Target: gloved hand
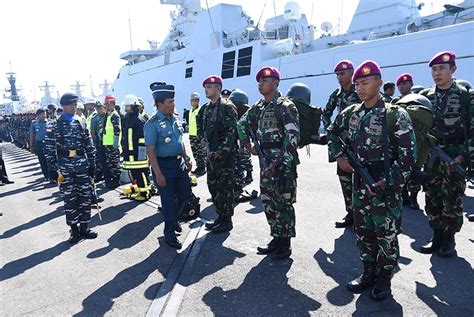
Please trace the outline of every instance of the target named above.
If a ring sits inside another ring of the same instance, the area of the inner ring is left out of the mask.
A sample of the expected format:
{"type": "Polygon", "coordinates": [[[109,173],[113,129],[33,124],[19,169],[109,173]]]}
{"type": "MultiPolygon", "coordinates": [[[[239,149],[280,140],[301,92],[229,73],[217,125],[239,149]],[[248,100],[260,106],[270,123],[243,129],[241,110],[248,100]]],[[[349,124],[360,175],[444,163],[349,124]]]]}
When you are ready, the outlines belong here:
{"type": "Polygon", "coordinates": [[[116,149],[118,148],[120,143],[119,136],[114,136],[113,148],[114,147],[116,149]]]}

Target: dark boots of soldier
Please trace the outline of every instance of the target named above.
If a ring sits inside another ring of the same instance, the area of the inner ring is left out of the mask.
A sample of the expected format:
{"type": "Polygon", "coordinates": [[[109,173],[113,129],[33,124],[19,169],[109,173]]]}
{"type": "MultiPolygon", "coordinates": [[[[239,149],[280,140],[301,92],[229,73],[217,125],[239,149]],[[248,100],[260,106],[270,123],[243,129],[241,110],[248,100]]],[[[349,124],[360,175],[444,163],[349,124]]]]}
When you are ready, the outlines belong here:
{"type": "Polygon", "coordinates": [[[455,232],[451,231],[447,231],[443,233],[441,244],[441,245],[438,251],[438,255],[443,258],[446,258],[454,256],[458,253],[457,252],[455,248],[455,232]]]}
{"type": "Polygon", "coordinates": [[[391,288],[392,270],[389,270],[382,268],[379,273],[377,277],[375,285],[370,294],[370,298],[377,301],[381,301],[385,299],[389,296],[391,295],[391,288]]]}
{"type": "Polygon", "coordinates": [[[272,258],[274,260],[282,260],[286,259],[290,257],[292,252],[291,245],[291,240],[290,236],[285,238],[281,238],[279,239],[279,243],[277,244],[277,248],[272,258]]]}
{"type": "Polygon", "coordinates": [[[206,172],[205,168],[201,167],[197,168],[193,171],[191,172],[197,176],[201,176],[205,174],[206,174],[206,172]]]}
{"type": "Polygon", "coordinates": [[[434,230],[433,236],[432,240],[425,245],[420,248],[420,252],[424,254],[431,254],[438,250],[440,248],[442,240],[443,235],[443,231],[439,230],[434,230]]]}
{"type": "Polygon", "coordinates": [[[257,248],[258,254],[265,255],[274,253],[277,249],[277,247],[279,243],[280,238],[276,237],[272,237],[274,238],[265,246],[258,246],[257,248]]]}
{"type": "Polygon", "coordinates": [[[97,238],[98,234],[95,232],[89,229],[88,228],[88,223],[81,223],[80,226],[80,236],[86,239],[93,239],[97,238]]]}
{"type": "Polygon", "coordinates": [[[221,215],[218,215],[217,219],[212,222],[207,223],[205,224],[205,228],[209,231],[211,230],[220,223],[222,219],[221,215]]]}
{"type": "Polygon", "coordinates": [[[74,244],[80,241],[80,234],[79,229],[77,225],[78,224],[76,224],[69,226],[71,227],[70,232],[69,242],[74,244]]]}
{"type": "Polygon", "coordinates": [[[353,217],[352,213],[348,213],[343,219],[344,220],[340,222],[336,222],[335,225],[336,228],[345,228],[351,226],[353,223],[353,217]]]}
{"type": "Polygon", "coordinates": [[[251,172],[247,172],[247,176],[244,178],[243,182],[244,184],[248,184],[252,183],[253,179],[252,174],[251,172]]]}
{"type": "Polygon", "coordinates": [[[355,279],[347,283],[347,288],[351,291],[355,293],[359,293],[367,289],[372,287],[375,283],[376,276],[375,275],[375,265],[372,263],[363,262],[364,266],[364,272],[359,276],[355,279]]]}
{"type": "Polygon", "coordinates": [[[409,202],[409,197],[407,189],[404,187],[402,190],[402,194],[403,206],[408,205],[409,205],[410,201],[409,202]]]}
{"type": "Polygon", "coordinates": [[[415,193],[410,193],[409,200],[409,206],[411,209],[418,210],[420,209],[419,205],[417,201],[417,192],[413,192],[415,193]]]}
{"type": "Polygon", "coordinates": [[[228,216],[224,216],[226,217],[221,217],[221,221],[212,228],[211,233],[218,234],[228,232],[232,230],[233,228],[232,218],[228,216]]]}
{"type": "Polygon", "coordinates": [[[474,214],[471,214],[467,216],[469,222],[474,222],[474,214]]]}

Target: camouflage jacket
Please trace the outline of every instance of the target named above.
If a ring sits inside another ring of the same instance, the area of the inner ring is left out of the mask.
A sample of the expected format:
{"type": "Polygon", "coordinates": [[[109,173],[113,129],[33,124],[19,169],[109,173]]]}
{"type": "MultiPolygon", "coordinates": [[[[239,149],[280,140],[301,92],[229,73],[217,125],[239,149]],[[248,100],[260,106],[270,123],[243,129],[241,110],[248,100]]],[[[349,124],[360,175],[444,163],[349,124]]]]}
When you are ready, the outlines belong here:
{"type": "Polygon", "coordinates": [[[237,112],[236,108],[231,101],[220,98],[214,105],[210,101],[205,104],[200,111],[201,117],[198,124],[198,136],[202,136],[206,141],[209,147],[209,151],[215,152],[222,157],[226,158],[237,149],[237,130],[237,112]]]}
{"type": "Polygon", "coordinates": [[[334,122],[328,129],[328,141],[329,159],[331,162],[344,155],[342,142],[339,140],[339,136],[347,133],[349,144],[361,162],[370,169],[378,171],[377,175],[372,175],[376,181],[384,178],[388,186],[394,186],[399,188],[407,181],[411,171],[414,166],[416,161],[415,142],[415,136],[410,118],[407,112],[403,109],[399,107],[384,103],[383,99],[380,99],[376,105],[370,109],[365,109],[364,103],[352,105],[339,114],[334,122]],[[388,151],[390,167],[388,174],[390,179],[386,181],[383,168],[384,156],[384,152],[383,148],[384,140],[382,122],[387,119],[386,115],[395,115],[395,123],[394,127],[387,127],[387,131],[394,131],[388,135],[388,151]]]}
{"type": "Polygon", "coordinates": [[[86,126],[78,116],[74,116],[70,124],[62,115],[56,120],[52,120],[47,129],[47,134],[46,151],[48,160],[61,171],[83,171],[89,167],[94,166],[95,150],[86,126]],[[76,151],[76,156],[69,156],[70,151],[76,151]]]}
{"type": "Polygon", "coordinates": [[[434,86],[423,90],[421,94],[425,96],[431,101],[433,108],[434,123],[431,132],[437,138],[439,146],[449,155],[454,158],[459,155],[463,155],[466,163],[469,158],[471,162],[474,160],[474,96],[473,92],[469,93],[455,82],[453,82],[452,87],[445,91],[440,90],[434,86]]]}
{"type": "Polygon", "coordinates": [[[249,130],[252,129],[262,149],[262,151],[268,164],[275,163],[279,166],[284,165],[288,167],[295,167],[299,162],[297,148],[300,132],[300,125],[298,112],[296,107],[292,101],[286,97],[280,97],[276,94],[274,100],[268,103],[262,98],[246,112],[238,122],[238,132],[242,145],[246,146],[250,144],[251,137],[249,130]]]}
{"type": "Polygon", "coordinates": [[[334,111],[337,107],[338,113],[339,113],[349,106],[361,102],[361,101],[355,90],[355,86],[353,84],[349,91],[345,92],[342,87],[337,88],[330,96],[322,115],[322,120],[326,131],[331,123],[331,119],[334,111]]]}

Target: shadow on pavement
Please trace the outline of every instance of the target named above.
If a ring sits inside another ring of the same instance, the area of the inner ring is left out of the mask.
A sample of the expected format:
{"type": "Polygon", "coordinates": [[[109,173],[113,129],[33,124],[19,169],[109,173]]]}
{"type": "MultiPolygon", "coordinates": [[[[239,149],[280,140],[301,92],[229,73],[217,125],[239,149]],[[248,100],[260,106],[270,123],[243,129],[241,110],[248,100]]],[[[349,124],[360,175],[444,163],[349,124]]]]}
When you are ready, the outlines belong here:
{"type": "Polygon", "coordinates": [[[50,248],[33,254],[26,257],[15,260],[4,265],[0,271],[0,281],[8,280],[9,279],[15,277],[36,266],[49,261],[60,255],[64,252],[71,248],[73,245],[67,241],[63,241],[50,248]]]}
{"type": "Polygon", "coordinates": [[[287,274],[293,262],[291,259],[280,262],[275,262],[268,257],[262,260],[259,264],[251,269],[240,286],[236,289],[226,291],[217,286],[213,288],[203,296],[203,301],[208,305],[215,316],[283,316],[308,316],[316,311],[321,307],[320,303],[291,287],[288,283],[288,279],[287,274]]]}

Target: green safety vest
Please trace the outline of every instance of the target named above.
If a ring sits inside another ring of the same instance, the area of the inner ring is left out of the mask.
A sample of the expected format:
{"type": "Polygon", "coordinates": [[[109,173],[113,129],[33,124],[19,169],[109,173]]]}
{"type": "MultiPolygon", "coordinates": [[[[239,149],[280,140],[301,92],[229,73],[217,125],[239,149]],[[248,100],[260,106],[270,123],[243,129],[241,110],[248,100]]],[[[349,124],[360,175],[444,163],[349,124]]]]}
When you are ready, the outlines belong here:
{"type": "MultiPolygon", "coordinates": [[[[106,146],[112,146],[114,143],[114,129],[112,121],[112,115],[117,112],[113,112],[107,115],[107,121],[106,119],[103,137],[103,145],[106,146]]],[[[120,119],[119,117],[119,122],[120,130],[121,130],[121,126],[120,119]]],[[[119,140],[121,140],[121,132],[120,132],[119,136],[119,140]]]]}
{"type": "Polygon", "coordinates": [[[201,108],[201,107],[198,106],[197,109],[191,109],[189,112],[189,135],[192,136],[197,136],[197,125],[196,118],[201,108]]]}
{"type": "Polygon", "coordinates": [[[91,113],[86,119],[86,126],[90,133],[91,122],[92,118],[96,115],[97,115],[97,111],[93,110],[95,111],[91,113]]]}

